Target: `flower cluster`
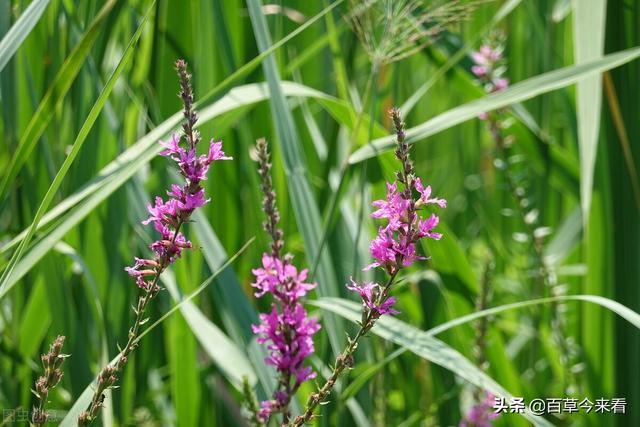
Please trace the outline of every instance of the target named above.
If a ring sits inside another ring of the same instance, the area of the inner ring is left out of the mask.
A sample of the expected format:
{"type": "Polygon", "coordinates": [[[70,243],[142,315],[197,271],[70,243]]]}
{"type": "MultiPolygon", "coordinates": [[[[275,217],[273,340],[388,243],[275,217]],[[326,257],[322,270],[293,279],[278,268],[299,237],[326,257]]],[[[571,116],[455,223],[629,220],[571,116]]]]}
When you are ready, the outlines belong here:
{"type": "Polygon", "coordinates": [[[397,299],[390,295],[390,290],[400,270],[411,265],[415,260],[426,259],[416,254],[416,245],[422,238],[441,239],[442,235],[434,230],[439,222],[439,216],[432,214],[424,218],[418,213],[428,205],[436,205],[442,208],[446,207],[446,200],[432,196],[431,186],[425,186],[420,179],[414,175],[412,163],[409,158],[409,145],[405,140],[405,125],[397,108],[393,108],[390,112],[396,131],[397,147],[395,153],[401,164],[401,170],[396,173],[397,182],[387,185],[387,199],[374,201],[373,206],[378,209],[370,215],[375,219],[387,219],[387,225],[379,228],[377,237],[371,242],[370,251],[375,261],[364,269],[379,267],[389,274],[385,286],[375,283],[367,282],[360,284],[351,279],[351,283],[346,285],[347,289],[358,294],[362,301],[360,328],[354,338],[348,337],[347,347],[335,360],[332,371],[323,386],[318,388],[316,392],[311,394],[307,401],[304,412],[293,420],[292,427],[299,427],[313,419],[316,408],[326,400],[340,376],[345,370],[353,367],[354,355],[360,339],[370,331],[381,316],[388,314],[399,314],[393,307],[397,299]]]}
{"type": "Polygon", "coordinates": [[[459,427],[492,427],[492,421],[498,417],[500,413],[496,413],[493,407],[495,399],[494,395],[491,393],[487,393],[485,400],[482,401],[471,407],[463,419],[459,424],[459,427]]]}
{"type": "Polygon", "coordinates": [[[351,279],[351,285],[347,285],[347,289],[348,289],[359,294],[363,301],[363,305],[369,310],[375,312],[379,316],[386,314],[399,314],[399,312],[392,307],[396,301],[395,297],[389,297],[384,301],[380,303],[377,302],[381,293],[382,289],[380,285],[376,283],[365,282],[364,284],[360,285],[351,279]]]}
{"type": "Polygon", "coordinates": [[[502,48],[483,45],[478,51],[472,53],[472,58],[475,64],[471,69],[472,73],[484,83],[486,92],[490,93],[499,91],[508,87],[510,81],[506,78],[502,77],[505,69],[502,65],[502,48]]]}
{"type": "Polygon", "coordinates": [[[280,255],[283,244],[282,232],[278,227],[279,213],[275,204],[275,197],[269,172],[271,167],[266,141],[262,139],[257,142],[257,151],[262,190],[264,194],[263,208],[268,217],[263,227],[272,237],[271,253],[264,253],[262,259],[262,268],[254,269],[255,281],[252,285],[256,290],[255,297],[262,297],[267,294],[271,294],[274,300],[269,313],[260,314],[260,325],[253,325],[253,332],[258,335],[257,341],[262,344],[267,344],[269,354],[264,362],[275,367],[279,374],[279,385],[271,400],[263,401],[257,415],[261,421],[267,423],[272,413],[283,413],[285,421],[289,416],[288,408],[291,398],[303,382],[315,378],[315,374],[310,367],[304,365],[305,359],[314,352],[313,335],[321,328],[316,319],[309,317],[307,312],[300,302],[301,298],[315,288],[316,284],[307,282],[308,269],[299,271],[292,263],[292,255],[280,255]]]}
{"type": "MultiPolygon", "coordinates": [[[[381,267],[393,278],[401,268],[410,266],[414,261],[426,259],[416,253],[416,245],[422,238],[440,239],[443,235],[433,231],[439,222],[439,217],[433,213],[426,218],[421,218],[418,213],[420,208],[427,205],[436,205],[442,208],[446,208],[446,200],[432,196],[431,186],[425,186],[419,177],[413,175],[413,166],[408,155],[409,147],[405,140],[404,125],[397,110],[393,109],[391,113],[397,131],[398,145],[396,156],[402,164],[402,170],[397,173],[397,179],[404,187],[403,191],[399,191],[397,182],[387,184],[387,199],[377,200],[371,204],[378,209],[371,214],[374,219],[387,219],[387,225],[379,228],[377,236],[370,243],[370,252],[375,261],[364,269],[366,270],[376,267],[381,267]]],[[[374,313],[376,318],[387,313],[394,314],[398,312],[391,307],[395,301],[395,297],[388,297],[387,288],[373,283],[366,283],[361,286],[352,281],[352,285],[347,288],[360,294],[366,312],[374,313]]]]}
{"type": "MultiPolygon", "coordinates": [[[[480,47],[479,51],[471,53],[474,64],[471,68],[472,73],[478,78],[478,80],[483,86],[486,93],[491,93],[498,92],[505,89],[509,86],[509,80],[502,76],[507,69],[503,64],[502,47],[494,47],[487,44],[480,47]]],[[[486,111],[477,116],[482,120],[486,120],[490,117],[486,111]]]]}
{"type": "Polygon", "coordinates": [[[429,204],[435,204],[443,208],[446,207],[446,200],[438,198],[431,198],[431,186],[424,187],[419,177],[412,177],[409,181],[409,189],[414,189],[420,194],[416,201],[413,197],[413,192],[398,192],[397,183],[387,184],[387,195],[386,200],[377,200],[372,203],[377,209],[370,216],[377,219],[388,219],[388,224],[384,227],[380,227],[376,238],[371,242],[370,251],[375,261],[364,269],[381,266],[391,274],[401,267],[407,267],[417,260],[426,259],[416,254],[416,242],[425,237],[439,240],[443,235],[432,230],[439,224],[439,217],[433,213],[426,219],[419,218],[417,214],[417,208],[429,204]],[[411,198],[406,197],[410,194],[411,198]]]}
{"type": "Polygon", "coordinates": [[[387,226],[379,227],[377,236],[370,243],[370,252],[374,259],[373,263],[365,267],[365,271],[375,267],[382,267],[391,277],[388,285],[383,287],[375,283],[367,283],[359,285],[353,281],[347,288],[359,294],[362,298],[365,318],[371,314],[376,319],[385,313],[394,314],[398,312],[392,308],[396,298],[388,296],[388,287],[399,270],[425,258],[417,254],[416,245],[422,238],[441,239],[442,234],[434,231],[439,222],[439,217],[433,213],[423,219],[418,212],[429,204],[445,208],[447,204],[446,200],[432,196],[432,187],[424,185],[420,178],[414,175],[413,166],[409,158],[409,146],[405,141],[404,125],[396,108],[390,112],[397,130],[398,147],[395,154],[402,164],[402,170],[396,174],[397,182],[387,184],[387,199],[376,200],[371,204],[377,209],[370,216],[376,219],[387,219],[387,226]],[[398,181],[403,187],[402,192],[398,186],[398,181]]]}
{"type": "Polygon", "coordinates": [[[185,181],[183,185],[173,184],[167,193],[169,197],[167,201],[160,197],[155,197],[155,203],[147,206],[150,217],[142,222],[146,225],[152,223],[161,237],[150,245],[154,255],[153,259],[145,259],[135,258],[134,266],[124,268],[135,279],[138,286],[148,291],[157,286],[155,281],[146,281],[147,277],[155,277],[182,255],[182,250],[193,246],[179,230],[183,224],[187,222],[195,209],[203,206],[211,200],[206,197],[200,181],[206,180],[209,167],[216,160],[232,160],[222,150],[222,142],[211,140],[207,154],[198,156],[196,150],[201,139],[198,132],[193,129],[197,117],[192,105],[193,96],[189,82],[191,76],[186,73],[186,64],[179,60],[176,66],[181,79],[182,92],[181,96],[185,102],[185,116],[188,120],[184,126],[185,142],[177,133],[168,141],[159,141],[165,149],[159,154],[175,161],[185,181]]]}

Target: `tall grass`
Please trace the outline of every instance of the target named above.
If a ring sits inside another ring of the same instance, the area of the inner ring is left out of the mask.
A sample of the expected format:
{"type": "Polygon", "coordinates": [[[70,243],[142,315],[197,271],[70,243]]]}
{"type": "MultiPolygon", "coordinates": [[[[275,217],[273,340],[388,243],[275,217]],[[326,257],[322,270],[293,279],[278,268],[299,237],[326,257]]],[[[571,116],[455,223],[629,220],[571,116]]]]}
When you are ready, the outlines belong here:
{"type": "MultiPolygon", "coordinates": [[[[164,288],[150,314],[152,325],[119,381],[122,387],[109,391],[103,416],[104,425],[246,425],[241,410],[243,376],[262,400],[273,393],[275,378],[250,330],[269,303],[253,298],[250,274],[268,243],[261,229],[259,186],[251,148],[262,135],[274,143],[274,180],[289,251],[311,268],[318,287],[307,308],[322,320],[313,363],[322,381],[360,311],[343,287],[350,275],[372,279],[374,274],[353,271],[370,260],[367,246],[377,227],[368,216],[370,200],[382,197],[395,168],[387,109],[398,105],[405,115],[416,171],[451,202],[443,215],[444,240],[423,246],[431,261],[411,269],[397,292],[400,315],[382,321],[358,347],[356,368],[340,381],[316,425],[458,425],[476,386],[504,396],[601,398],[626,397],[628,414],[503,415],[494,425],[640,426],[640,370],[639,214],[638,139],[638,7],[634,2],[553,0],[473,2],[476,8],[464,21],[450,25],[424,48],[397,62],[380,64],[373,77],[367,51],[347,20],[352,2],[317,0],[279,2],[266,8],[260,0],[194,1],[139,0],[85,1],[0,0],[0,171],[0,409],[31,409],[37,400],[30,390],[41,373],[40,356],[58,334],[66,335],[64,377],[50,395],[47,408],[70,412],[62,425],[74,425],[98,368],[115,357],[126,339],[137,291],[122,268],[154,238],[141,225],[147,201],[173,181],[175,172],[155,156],[161,148],[155,143],[179,127],[180,107],[172,63],[182,57],[192,65],[202,133],[222,139],[234,162],[218,165],[205,186],[215,197],[195,218],[188,235],[198,247],[162,279],[164,288]],[[558,285],[535,292],[534,258],[500,169],[495,167],[495,143],[477,114],[505,107],[514,141],[509,161],[520,171],[530,205],[539,211],[539,222],[552,231],[544,238],[543,255],[558,285]],[[496,28],[505,33],[511,88],[485,96],[470,71],[469,52],[496,28]],[[473,364],[474,320],[487,318],[486,371],[473,364]],[[489,264],[493,308],[474,314],[476,297],[489,264]],[[560,347],[556,328],[558,315],[563,323],[560,347]]],[[[296,414],[314,386],[311,382],[301,388],[292,409],[296,414]]]]}

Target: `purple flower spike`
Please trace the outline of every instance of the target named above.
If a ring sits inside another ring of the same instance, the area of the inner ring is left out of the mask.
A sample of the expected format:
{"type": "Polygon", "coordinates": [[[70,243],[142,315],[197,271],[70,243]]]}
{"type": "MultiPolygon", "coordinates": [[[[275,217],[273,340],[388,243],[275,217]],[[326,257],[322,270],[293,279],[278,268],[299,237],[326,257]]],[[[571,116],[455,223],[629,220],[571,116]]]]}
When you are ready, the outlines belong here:
{"type": "MultiPolygon", "coordinates": [[[[292,264],[293,256],[288,254],[282,255],[283,242],[282,231],[278,228],[279,214],[276,204],[270,173],[269,155],[266,142],[263,138],[256,144],[261,182],[261,188],[264,194],[263,207],[267,217],[264,227],[271,237],[271,253],[264,253],[262,257],[262,267],[252,270],[256,280],[251,285],[256,289],[255,296],[259,298],[271,293],[274,302],[269,313],[260,314],[260,325],[252,325],[253,332],[258,335],[256,342],[267,345],[268,357],[264,360],[267,364],[275,367],[278,373],[278,387],[273,394],[273,398],[262,402],[261,407],[255,415],[261,422],[268,424],[271,414],[282,413],[285,424],[289,417],[289,402],[302,383],[317,376],[311,367],[305,366],[304,362],[314,351],[313,335],[320,330],[320,326],[315,318],[311,318],[299,300],[316,287],[315,283],[307,282],[308,269],[299,270],[292,264]]],[[[225,156],[217,143],[212,142],[208,157],[212,159],[221,159],[225,156]]]]}
{"type": "MultiPolygon", "coordinates": [[[[190,77],[186,72],[186,64],[180,60],[177,66],[181,81],[181,97],[185,103],[184,115],[188,120],[183,126],[184,138],[175,133],[169,141],[159,141],[164,150],[159,154],[175,161],[185,181],[184,185],[173,184],[166,194],[170,197],[166,202],[160,197],[155,197],[154,203],[147,206],[149,217],[141,223],[146,225],[152,223],[161,237],[149,246],[156,256],[146,264],[136,258],[135,266],[124,269],[133,277],[141,288],[150,289],[145,281],[145,277],[156,276],[181,256],[183,249],[189,249],[193,246],[180,231],[183,224],[188,222],[194,210],[207,204],[211,199],[206,198],[204,189],[199,183],[206,178],[209,167],[214,161],[233,159],[222,152],[222,142],[211,141],[207,155],[197,156],[196,149],[201,140],[198,132],[193,129],[198,118],[192,106],[193,97],[189,81],[190,77]]],[[[153,280],[153,286],[157,286],[157,280],[153,280]]]]}
{"type": "Polygon", "coordinates": [[[424,186],[419,177],[410,177],[405,185],[405,191],[399,192],[397,183],[387,183],[387,197],[383,200],[376,200],[371,204],[378,209],[372,213],[370,217],[388,220],[387,226],[379,228],[378,234],[370,244],[370,252],[375,261],[363,270],[367,270],[376,267],[382,267],[391,274],[400,268],[410,266],[414,261],[427,259],[416,254],[416,243],[423,238],[440,239],[442,234],[431,231],[439,224],[439,217],[433,213],[427,220],[419,219],[417,207],[433,204],[444,209],[447,205],[446,200],[431,196],[432,191],[431,186],[424,186]],[[419,197],[415,200],[413,192],[419,193],[419,197]]]}
{"type": "MultiPolygon", "coordinates": [[[[472,61],[476,64],[471,67],[471,72],[477,77],[479,82],[483,85],[486,93],[492,93],[501,91],[505,89],[509,86],[509,80],[501,76],[505,70],[503,63],[502,46],[494,47],[487,45],[482,45],[478,51],[471,54],[472,61]]],[[[483,112],[478,117],[482,120],[487,120],[489,117],[489,113],[483,112]]]]}

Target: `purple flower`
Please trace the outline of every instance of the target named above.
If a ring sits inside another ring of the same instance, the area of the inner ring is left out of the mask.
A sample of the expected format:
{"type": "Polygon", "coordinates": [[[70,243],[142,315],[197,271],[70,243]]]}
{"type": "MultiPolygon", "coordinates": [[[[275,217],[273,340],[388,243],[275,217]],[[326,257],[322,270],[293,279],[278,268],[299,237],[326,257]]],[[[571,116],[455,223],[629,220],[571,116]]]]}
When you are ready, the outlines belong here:
{"type": "Polygon", "coordinates": [[[178,134],[173,134],[171,140],[166,142],[162,141],[159,141],[160,145],[161,145],[167,149],[159,153],[162,156],[170,156],[173,160],[178,161],[179,157],[186,151],[179,145],[180,139],[178,134]]]}
{"type": "Polygon", "coordinates": [[[493,408],[495,396],[489,392],[486,396],[485,400],[471,407],[459,425],[459,427],[492,427],[492,421],[497,418],[500,414],[495,412],[493,408]]]}
{"type": "Polygon", "coordinates": [[[272,304],[271,312],[260,314],[260,325],[252,325],[253,332],[258,334],[257,343],[266,344],[270,355],[264,361],[277,369],[283,382],[274,395],[274,399],[263,402],[259,415],[266,420],[272,412],[287,411],[289,400],[302,383],[317,376],[310,367],[303,365],[306,358],[314,352],[313,335],[321,328],[315,318],[310,318],[299,300],[317,285],[305,282],[308,273],[306,269],[299,272],[291,262],[293,256],[287,255],[281,259],[265,253],[262,257],[262,268],[252,269],[256,281],[251,285],[257,289],[255,295],[260,298],[269,292],[279,304],[272,304]]]}
{"type": "MultiPolygon", "coordinates": [[[[268,293],[272,295],[274,301],[271,306],[271,312],[260,315],[260,325],[252,325],[253,332],[258,334],[257,342],[267,345],[268,356],[264,361],[278,370],[278,384],[272,399],[262,402],[257,417],[267,425],[272,413],[282,413],[285,421],[289,416],[289,403],[302,383],[316,376],[311,367],[304,365],[306,358],[314,352],[313,335],[321,328],[316,319],[310,317],[299,300],[316,287],[315,283],[307,282],[308,269],[299,270],[292,264],[293,256],[289,254],[281,255],[284,244],[282,231],[278,227],[280,215],[276,205],[276,197],[270,174],[271,165],[266,140],[262,139],[257,141],[256,148],[259,167],[258,171],[261,179],[261,189],[264,193],[263,208],[267,218],[263,226],[271,238],[270,253],[264,253],[261,262],[263,267],[252,270],[256,280],[251,285],[256,289],[255,296],[262,297],[268,293]]],[[[219,146],[212,142],[207,159],[217,159],[225,157],[219,146]]]]}
{"type": "Polygon", "coordinates": [[[274,366],[280,372],[286,372],[295,380],[295,384],[299,385],[306,380],[315,378],[315,373],[308,367],[302,365],[306,357],[314,352],[313,335],[321,328],[315,318],[308,318],[307,313],[301,304],[297,303],[292,306],[284,306],[281,313],[273,303],[271,312],[266,314],[260,314],[261,323],[252,327],[254,333],[258,334],[258,343],[268,343],[269,356],[265,360],[267,364],[274,366]],[[284,325],[289,332],[285,333],[284,325]]]}
{"type": "Polygon", "coordinates": [[[307,279],[308,270],[304,269],[298,273],[296,267],[288,262],[283,262],[279,259],[264,253],[262,259],[263,268],[253,269],[252,271],[256,278],[256,281],[250,285],[259,290],[255,294],[256,297],[261,297],[267,293],[271,293],[278,299],[284,302],[295,301],[304,296],[317,285],[314,283],[307,283],[303,281],[307,279]]]}
{"type": "Polygon", "coordinates": [[[359,294],[362,299],[364,306],[375,312],[380,316],[386,314],[399,314],[399,311],[395,310],[393,307],[396,301],[396,297],[385,297],[385,296],[380,285],[375,283],[366,282],[360,285],[350,278],[351,284],[346,286],[348,289],[359,294]],[[382,301],[377,301],[382,298],[382,301]]]}
{"type": "Polygon", "coordinates": [[[428,237],[435,240],[439,240],[443,237],[441,233],[435,233],[431,231],[438,225],[439,221],[439,217],[433,213],[429,218],[425,220],[421,220],[418,222],[419,234],[418,234],[420,238],[424,237],[428,237]]]}
{"type": "Polygon", "coordinates": [[[170,199],[165,203],[161,197],[157,196],[155,198],[155,206],[150,204],[147,205],[147,209],[151,217],[141,222],[146,225],[152,222],[172,222],[174,221],[178,211],[178,202],[174,199],[170,199]]]}
{"type": "Polygon", "coordinates": [[[196,157],[196,148],[199,138],[188,143],[189,149],[183,148],[181,144],[181,138],[175,133],[169,141],[159,141],[165,149],[159,155],[169,157],[177,163],[181,173],[186,181],[184,185],[172,184],[167,194],[169,198],[166,202],[160,197],[155,197],[154,203],[147,206],[149,217],[141,223],[146,224],[153,223],[155,229],[161,237],[149,246],[155,254],[154,260],[141,260],[136,258],[134,266],[124,269],[135,279],[138,286],[147,289],[147,284],[143,278],[159,273],[181,256],[183,249],[191,249],[192,245],[179,230],[182,224],[188,221],[194,210],[207,204],[211,199],[206,198],[204,190],[199,183],[206,178],[206,174],[211,163],[216,160],[228,160],[232,158],[226,156],[222,150],[222,143],[211,141],[208,154],[196,157]]]}
{"type": "Polygon", "coordinates": [[[442,208],[446,208],[447,204],[446,200],[438,198],[431,198],[432,189],[430,185],[424,186],[423,185],[420,178],[416,177],[414,181],[415,187],[420,194],[421,195],[419,199],[416,203],[416,205],[431,204],[436,204],[442,208]]]}
{"type": "Polygon", "coordinates": [[[371,217],[379,219],[388,219],[387,226],[379,228],[377,237],[372,240],[370,247],[370,252],[375,261],[366,267],[365,271],[374,267],[382,267],[390,274],[402,267],[407,267],[417,260],[427,259],[416,254],[416,242],[425,237],[439,240],[443,235],[432,231],[439,222],[438,216],[433,214],[425,220],[419,218],[417,208],[424,205],[434,204],[442,208],[447,206],[446,200],[431,196],[432,191],[431,186],[424,186],[420,178],[416,177],[409,181],[409,191],[398,192],[397,183],[387,183],[387,197],[383,200],[376,200],[371,204],[378,209],[372,213],[371,217]],[[417,200],[412,198],[413,190],[420,194],[417,200]]]}
{"type": "Polygon", "coordinates": [[[487,75],[488,71],[487,66],[475,65],[471,67],[471,69],[474,75],[476,75],[478,77],[484,77],[487,75]]]}
{"type": "Polygon", "coordinates": [[[216,142],[211,139],[209,150],[206,160],[210,165],[213,161],[220,160],[230,160],[233,158],[227,156],[222,150],[222,142],[220,141],[216,142]]]}
{"type": "Polygon", "coordinates": [[[493,81],[493,83],[495,87],[495,91],[500,91],[506,89],[509,85],[509,79],[505,78],[498,78],[493,81]]]}
{"type": "Polygon", "coordinates": [[[401,219],[408,215],[408,210],[410,206],[410,201],[403,198],[402,194],[397,192],[397,183],[387,183],[387,196],[386,200],[377,200],[371,203],[372,205],[379,209],[370,214],[371,217],[378,219],[384,218],[390,220],[386,229],[398,230],[402,223],[401,219]]]}
{"type": "MultiPolygon", "coordinates": [[[[473,52],[471,56],[475,64],[471,68],[472,73],[477,77],[479,82],[483,84],[486,93],[492,93],[504,90],[509,86],[509,80],[502,77],[505,67],[501,65],[503,61],[502,48],[494,48],[487,45],[483,45],[478,52],[473,52]]],[[[490,117],[485,111],[478,116],[482,120],[486,120],[490,117]]]]}

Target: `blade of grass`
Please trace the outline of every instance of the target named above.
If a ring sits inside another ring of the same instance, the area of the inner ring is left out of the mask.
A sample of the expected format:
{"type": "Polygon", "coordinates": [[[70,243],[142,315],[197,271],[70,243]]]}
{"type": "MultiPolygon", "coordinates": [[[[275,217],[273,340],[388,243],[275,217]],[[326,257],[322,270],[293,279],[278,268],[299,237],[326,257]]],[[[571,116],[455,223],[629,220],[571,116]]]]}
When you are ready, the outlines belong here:
{"type": "Polygon", "coordinates": [[[79,72],[86,58],[89,54],[100,32],[117,0],[108,0],[96,16],[78,44],[63,64],[32,117],[25,131],[13,156],[0,186],[0,202],[4,201],[10,186],[50,122],[55,110],[61,103],[79,72]]]}
{"type": "MultiPolygon", "coordinates": [[[[406,348],[417,355],[449,370],[465,380],[498,396],[508,399],[512,397],[504,388],[457,351],[431,335],[395,318],[385,317],[379,319],[371,332],[385,339],[406,348]]],[[[339,298],[324,298],[313,303],[314,305],[337,314],[355,323],[361,320],[361,309],[360,304],[339,298]]],[[[548,426],[553,425],[542,418],[534,415],[527,410],[523,415],[536,426],[548,426]]]]}
{"type": "Polygon", "coordinates": [[[10,29],[0,42],[0,71],[2,71],[11,58],[37,23],[49,3],[49,0],[33,0],[10,29]]]}
{"type": "MultiPolygon", "coordinates": [[[[91,180],[81,189],[58,204],[51,211],[44,215],[39,224],[38,229],[52,222],[86,199],[90,195],[109,185],[111,180],[118,177],[121,172],[126,178],[123,183],[143,166],[161,150],[156,142],[176,130],[182,118],[181,113],[176,113],[139,140],[102,169],[95,178],[91,180]]],[[[237,109],[267,100],[269,97],[266,85],[262,83],[254,83],[241,86],[234,88],[222,98],[213,104],[201,110],[199,124],[202,125],[215,118],[237,109]]],[[[346,105],[323,93],[305,86],[290,82],[283,82],[282,88],[285,95],[291,97],[312,97],[320,101],[327,101],[324,106],[342,120],[347,115],[346,105]]],[[[0,247],[0,253],[5,253],[26,237],[27,230],[24,230],[10,241],[0,247]]]]}
{"type": "Polygon", "coordinates": [[[439,67],[433,75],[411,95],[412,96],[403,103],[400,109],[404,117],[407,117],[411,111],[419,101],[439,79],[443,77],[449,70],[463,58],[466,53],[484,37],[501,21],[506,17],[520,4],[522,0],[510,0],[503,5],[493,17],[488,24],[479,31],[475,36],[453,55],[447,61],[443,66],[439,67]]]}
{"type": "MultiPolygon", "coordinates": [[[[181,306],[180,310],[187,323],[205,351],[230,381],[238,390],[242,390],[242,381],[245,376],[252,385],[256,383],[256,374],[245,354],[230,338],[204,315],[193,302],[188,301],[181,306]]],[[[173,274],[169,272],[161,277],[174,301],[181,302],[183,298],[180,292],[173,274]]],[[[220,269],[220,273],[225,272],[220,269]]]]}
{"type": "MultiPolygon", "coordinates": [[[[600,123],[600,116],[602,96],[602,78],[599,74],[581,79],[577,82],[576,98],[581,178],[580,183],[580,189],[583,223],[588,224],[589,209],[591,202],[591,196],[600,123]]],[[[597,60],[603,56],[604,44],[606,7],[606,0],[594,0],[589,2],[579,1],[573,1],[574,18],[573,23],[573,29],[575,56],[575,63],[580,64],[590,61],[597,60]]]]}
{"type": "MultiPolygon", "coordinates": [[[[307,171],[299,136],[292,116],[283,94],[282,85],[273,55],[263,61],[263,68],[267,78],[270,95],[270,105],[277,136],[277,140],[283,152],[285,172],[288,178],[287,185],[297,223],[304,240],[306,258],[309,264],[313,263],[319,252],[322,226],[318,209],[308,180],[307,171]]],[[[263,4],[258,0],[246,0],[258,48],[262,52],[267,51],[271,45],[271,38],[269,34],[266,20],[261,10],[263,4]]],[[[318,294],[322,296],[339,295],[334,270],[328,255],[323,251],[320,255],[317,273],[318,281],[321,285],[317,289],[318,294]]],[[[341,333],[342,329],[340,320],[334,316],[330,316],[325,319],[325,327],[332,347],[335,352],[341,351],[341,333]]]]}
{"type": "Polygon", "coordinates": [[[260,54],[250,61],[242,66],[231,75],[226,78],[207,93],[196,103],[196,106],[209,101],[233,82],[245,76],[261,64],[271,54],[316,22],[325,15],[329,13],[345,0],[336,0],[324,9],[278,41],[267,48],[260,52],[260,54]]]}
{"type": "MultiPolygon", "coordinates": [[[[40,226],[58,220],[41,239],[36,242],[16,265],[8,279],[4,288],[0,288],[0,299],[48,252],[48,250],[71,229],[83,219],[97,206],[106,199],[160,152],[162,147],[156,142],[174,131],[182,118],[182,113],[178,113],[165,121],[102,169],[100,173],[77,192],[65,199],[42,218],[40,226]]],[[[263,84],[250,84],[233,89],[229,94],[212,105],[203,109],[200,115],[199,126],[220,115],[233,110],[269,98],[263,84]]],[[[283,87],[287,95],[298,96],[311,96],[321,93],[305,87],[291,83],[283,87]]],[[[0,252],[7,250],[25,237],[27,231],[23,231],[20,235],[4,246],[0,252]]]]}
{"type": "Polygon", "coordinates": [[[603,77],[605,92],[613,123],[620,142],[631,183],[638,212],[640,213],[640,181],[635,163],[623,117],[614,83],[609,72],[605,72],[603,77]]]}
{"type": "Polygon", "coordinates": [[[94,104],[82,126],[74,142],[70,151],[51,184],[38,208],[32,223],[28,229],[26,235],[12,256],[7,266],[0,277],[0,296],[5,294],[4,289],[9,281],[14,268],[19,261],[22,255],[24,250],[30,242],[38,226],[39,222],[51,203],[62,182],[78,154],[95,122],[103,108],[117,81],[125,67],[129,62],[133,55],[135,46],[141,35],[145,24],[154,8],[155,0],[154,0],[136,30],[116,67],[107,81],[102,91],[94,104]]]}

